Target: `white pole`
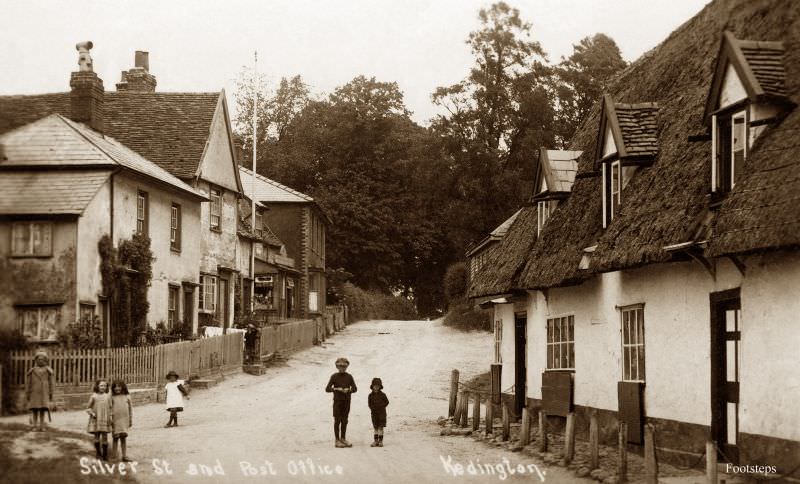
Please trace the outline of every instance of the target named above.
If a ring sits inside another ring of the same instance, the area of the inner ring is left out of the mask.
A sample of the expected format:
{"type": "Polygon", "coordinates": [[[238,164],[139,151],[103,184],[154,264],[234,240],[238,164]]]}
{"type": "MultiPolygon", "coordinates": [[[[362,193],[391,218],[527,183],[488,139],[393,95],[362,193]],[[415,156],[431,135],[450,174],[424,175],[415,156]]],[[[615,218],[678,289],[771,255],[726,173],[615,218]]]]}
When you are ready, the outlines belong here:
{"type": "MultiPolygon", "coordinates": [[[[256,212],[255,189],[256,162],[257,150],[257,117],[258,85],[257,68],[257,51],[254,51],[253,90],[253,102],[252,125],[253,134],[252,141],[252,165],[251,188],[251,228],[255,234],[256,226],[256,212]]],[[[254,265],[255,259],[254,255],[255,249],[255,241],[251,245],[251,262],[250,260],[251,284],[250,311],[254,311],[254,291],[255,269],[254,265]]]]}

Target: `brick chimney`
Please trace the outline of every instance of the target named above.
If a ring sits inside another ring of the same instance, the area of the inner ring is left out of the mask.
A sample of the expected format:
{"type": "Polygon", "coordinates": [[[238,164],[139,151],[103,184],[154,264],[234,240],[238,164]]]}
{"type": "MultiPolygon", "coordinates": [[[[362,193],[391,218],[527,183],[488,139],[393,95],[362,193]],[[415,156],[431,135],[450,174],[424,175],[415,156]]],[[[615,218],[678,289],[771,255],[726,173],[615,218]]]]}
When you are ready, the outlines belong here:
{"type": "Polygon", "coordinates": [[[76,47],[79,53],[79,71],[71,73],[70,83],[71,119],[75,121],[86,124],[96,131],[103,132],[103,111],[104,91],[103,82],[93,70],[93,65],[90,51],[93,46],[91,41],[78,43],[76,47]]]}
{"type": "Polygon", "coordinates": [[[121,81],[116,84],[117,91],[154,92],[156,87],[156,77],[149,73],[149,53],[145,51],[135,51],[135,67],[127,71],[122,71],[121,76],[121,81]]]}

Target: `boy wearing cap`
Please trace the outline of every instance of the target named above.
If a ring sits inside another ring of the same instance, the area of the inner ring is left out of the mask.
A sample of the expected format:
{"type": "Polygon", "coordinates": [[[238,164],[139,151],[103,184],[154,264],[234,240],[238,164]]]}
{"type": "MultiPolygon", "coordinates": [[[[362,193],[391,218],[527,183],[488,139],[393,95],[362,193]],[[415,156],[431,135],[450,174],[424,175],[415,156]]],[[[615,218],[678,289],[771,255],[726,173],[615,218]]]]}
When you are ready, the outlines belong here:
{"type": "Polygon", "coordinates": [[[389,403],[387,396],[382,392],[383,386],[380,378],[373,378],[371,385],[371,392],[368,397],[368,405],[371,411],[371,416],[374,429],[374,441],[370,447],[383,447],[383,430],[386,425],[387,418],[386,409],[389,403]]]}
{"type": "Polygon", "coordinates": [[[351,394],[356,392],[357,390],[353,377],[345,371],[349,365],[349,361],[345,358],[338,358],[335,364],[338,371],[331,376],[327,385],[325,391],[329,393],[333,393],[333,402],[334,432],[336,440],[335,446],[338,448],[353,446],[346,439],[346,431],[351,400],[351,394]]]}

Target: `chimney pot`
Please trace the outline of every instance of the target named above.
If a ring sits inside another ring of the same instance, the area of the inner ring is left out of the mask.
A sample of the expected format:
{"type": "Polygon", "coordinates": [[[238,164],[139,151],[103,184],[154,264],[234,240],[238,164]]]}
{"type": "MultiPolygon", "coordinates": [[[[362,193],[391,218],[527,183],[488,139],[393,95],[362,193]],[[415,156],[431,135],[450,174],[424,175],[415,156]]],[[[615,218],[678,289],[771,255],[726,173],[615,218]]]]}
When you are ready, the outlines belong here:
{"type": "Polygon", "coordinates": [[[93,72],[93,64],[91,56],[89,51],[93,48],[93,41],[84,41],[76,44],[76,49],[79,53],[79,57],[78,62],[80,72],[93,72]]]}
{"type": "Polygon", "coordinates": [[[135,51],[135,67],[139,67],[144,68],[145,71],[149,72],[149,52],[145,51],[135,51]]]}
{"type": "Polygon", "coordinates": [[[91,56],[89,52],[93,45],[91,41],[77,43],[76,48],[79,53],[79,71],[71,73],[70,82],[70,102],[71,106],[70,117],[75,121],[87,124],[93,129],[99,132],[103,132],[103,111],[104,91],[103,82],[93,70],[91,56]]]}

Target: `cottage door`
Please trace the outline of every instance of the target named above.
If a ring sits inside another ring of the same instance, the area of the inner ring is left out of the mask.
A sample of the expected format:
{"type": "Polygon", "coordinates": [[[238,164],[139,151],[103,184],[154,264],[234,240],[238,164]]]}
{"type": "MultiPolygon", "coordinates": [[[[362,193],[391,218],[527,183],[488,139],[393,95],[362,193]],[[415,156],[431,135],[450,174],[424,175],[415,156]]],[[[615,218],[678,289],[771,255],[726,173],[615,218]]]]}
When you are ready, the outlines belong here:
{"type": "Polygon", "coordinates": [[[741,305],[739,289],[735,289],[711,294],[711,392],[712,436],[720,450],[719,460],[727,462],[737,463],[739,455],[738,446],[739,404],[739,368],[741,345],[741,305]]]}
{"type": "Polygon", "coordinates": [[[526,335],[527,317],[525,312],[520,313],[515,313],[515,413],[520,416],[526,403],[526,335]]]}

